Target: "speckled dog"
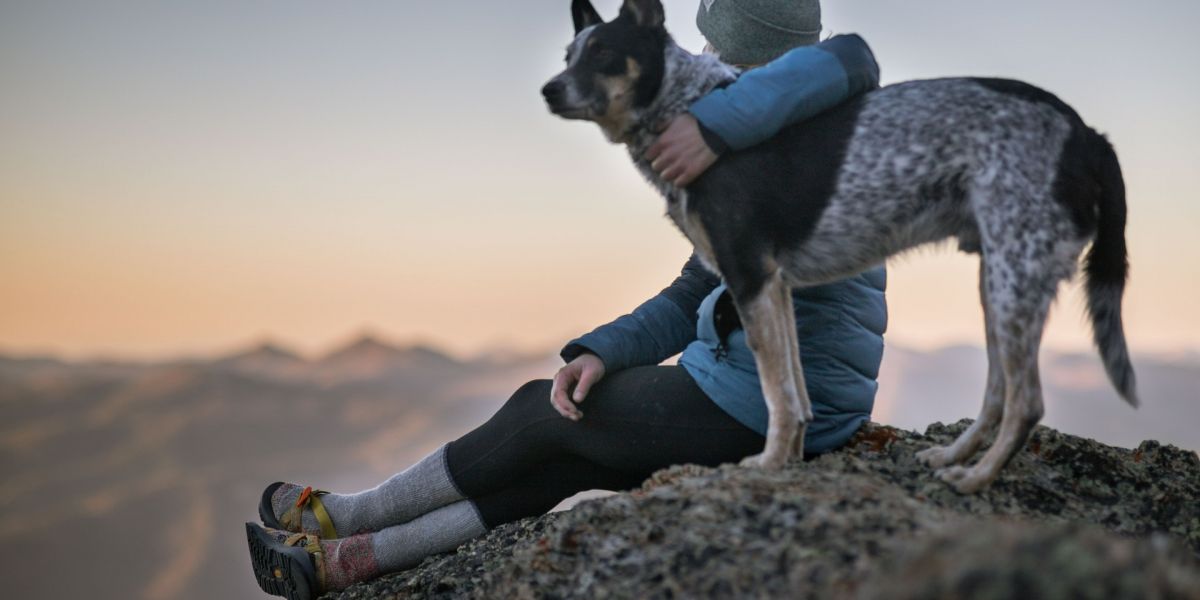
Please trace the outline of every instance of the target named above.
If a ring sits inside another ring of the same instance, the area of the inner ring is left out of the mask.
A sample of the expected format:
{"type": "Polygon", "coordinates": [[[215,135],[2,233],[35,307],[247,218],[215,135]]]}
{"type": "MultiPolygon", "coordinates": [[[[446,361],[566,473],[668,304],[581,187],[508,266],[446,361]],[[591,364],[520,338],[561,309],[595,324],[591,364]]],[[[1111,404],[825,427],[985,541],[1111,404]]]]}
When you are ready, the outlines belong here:
{"type": "Polygon", "coordinates": [[[737,71],[710,56],[695,56],[677,47],[663,26],[663,10],[659,0],[626,0],[617,19],[605,24],[587,0],[574,0],[572,11],[577,35],[568,48],[567,67],[542,89],[551,111],[565,118],[596,121],[612,142],[625,144],[640,171],[666,198],[668,215],[690,240],[704,263],[726,280],[755,358],[770,415],[765,450],[742,463],[778,469],[789,457],[800,457],[806,425],[813,417],[803,377],[790,295],[791,287],[822,284],[856,274],[912,247],[953,237],[963,251],[981,254],[980,291],[985,316],[989,374],[980,418],[950,446],[926,449],[918,456],[961,492],[971,493],[989,484],[1023,444],[1043,413],[1037,354],[1045,321],[1059,282],[1072,276],[1080,253],[1091,243],[1085,264],[1087,298],[1095,338],[1111,381],[1126,401],[1136,406],[1135,384],[1122,327],[1121,303],[1127,273],[1124,186],[1119,164],[1110,144],[1053,94],[1017,81],[964,78],[904,82],[865,94],[752,148],[725,156],[684,190],[660,179],[642,155],[655,138],[655,127],[681,113],[704,93],[737,77],[737,71]],[[999,426],[997,438],[977,465],[962,465],[999,426]]]}

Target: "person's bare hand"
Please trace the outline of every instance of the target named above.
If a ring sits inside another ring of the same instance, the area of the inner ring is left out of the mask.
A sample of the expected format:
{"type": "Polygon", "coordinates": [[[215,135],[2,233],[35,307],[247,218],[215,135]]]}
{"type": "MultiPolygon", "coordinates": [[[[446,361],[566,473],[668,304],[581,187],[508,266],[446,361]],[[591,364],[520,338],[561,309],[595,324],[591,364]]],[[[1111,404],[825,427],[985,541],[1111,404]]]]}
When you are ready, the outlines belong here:
{"type": "Polygon", "coordinates": [[[686,112],[674,118],[647,151],[644,157],[651,162],[651,166],[665,180],[669,181],[678,187],[685,187],[712,165],[718,158],[704,140],[697,121],[691,114],[686,112]]]}
{"type": "Polygon", "coordinates": [[[602,378],[605,372],[605,367],[602,360],[594,354],[586,353],[580,355],[558,370],[554,377],[552,387],[550,400],[555,409],[564,417],[578,421],[584,414],[574,405],[583,401],[591,387],[602,378]]]}

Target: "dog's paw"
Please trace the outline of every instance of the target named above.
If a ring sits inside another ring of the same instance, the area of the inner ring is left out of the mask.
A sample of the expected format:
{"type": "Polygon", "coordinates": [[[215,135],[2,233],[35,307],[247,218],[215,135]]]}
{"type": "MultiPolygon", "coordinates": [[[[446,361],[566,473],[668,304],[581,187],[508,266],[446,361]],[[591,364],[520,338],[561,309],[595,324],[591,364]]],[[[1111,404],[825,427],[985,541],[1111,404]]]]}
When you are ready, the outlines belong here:
{"type": "Polygon", "coordinates": [[[918,461],[932,468],[937,469],[952,463],[949,454],[949,448],[944,446],[936,446],[917,452],[915,455],[918,461]]]}
{"type": "Polygon", "coordinates": [[[987,486],[990,480],[976,468],[972,468],[960,466],[951,466],[936,471],[935,475],[950,485],[958,492],[962,494],[973,494],[987,486]]]}
{"type": "Polygon", "coordinates": [[[740,462],[740,466],[754,468],[760,468],[770,470],[777,470],[783,467],[786,461],[786,457],[770,457],[765,453],[760,453],[745,458],[740,462]]]}

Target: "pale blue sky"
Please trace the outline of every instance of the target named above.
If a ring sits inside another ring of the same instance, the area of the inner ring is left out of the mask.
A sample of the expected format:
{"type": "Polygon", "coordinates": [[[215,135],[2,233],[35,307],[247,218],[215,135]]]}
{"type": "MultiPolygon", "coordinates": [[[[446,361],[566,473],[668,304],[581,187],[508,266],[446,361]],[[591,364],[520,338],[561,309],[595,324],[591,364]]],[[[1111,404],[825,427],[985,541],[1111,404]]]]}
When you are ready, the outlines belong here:
{"type": "MultiPolygon", "coordinates": [[[[427,338],[464,354],[495,343],[551,347],[636,305],[668,282],[688,253],[684,239],[661,217],[662,203],[593,125],[560,121],[546,113],[537,90],[558,69],[571,29],[567,0],[456,3],[271,1],[127,2],[0,0],[0,350],[141,355],[218,349],[265,334],[313,351],[365,327],[402,339],[427,338]]],[[[1200,251],[1193,242],[1200,219],[1200,43],[1195,33],[1200,4],[1180,0],[1104,3],[1077,0],[988,2],[860,0],[824,2],[826,30],[861,33],[874,48],[886,82],[950,74],[1020,77],[1057,93],[1115,142],[1129,185],[1132,274],[1127,320],[1134,349],[1200,347],[1200,316],[1192,307],[1200,286],[1200,251]]],[[[904,257],[891,268],[892,339],[918,345],[981,341],[972,262],[945,249],[904,257]]],[[[1062,347],[1086,346],[1077,293],[1061,302],[1047,342],[1062,347]]],[[[669,27],[684,47],[700,49],[694,0],[666,2],[669,27]]],[[[616,13],[618,2],[596,2],[605,17],[616,13]]]]}

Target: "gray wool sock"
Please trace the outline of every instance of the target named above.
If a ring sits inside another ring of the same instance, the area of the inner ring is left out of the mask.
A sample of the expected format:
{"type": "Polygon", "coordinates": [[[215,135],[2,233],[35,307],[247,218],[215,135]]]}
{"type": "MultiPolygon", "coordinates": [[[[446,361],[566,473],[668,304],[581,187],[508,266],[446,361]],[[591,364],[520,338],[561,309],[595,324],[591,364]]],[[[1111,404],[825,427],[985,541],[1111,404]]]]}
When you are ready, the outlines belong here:
{"type": "MultiPolygon", "coordinates": [[[[327,494],[320,497],[339,535],[348,536],[361,532],[371,532],[408,522],[428,512],[464,499],[451,479],[445,457],[446,445],[443,445],[407,469],[392,476],[374,488],[352,494],[327,494]]],[[[304,487],[286,483],[272,495],[272,506],[278,518],[297,500],[304,487]]],[[[306,532],[319,533],[319,526],[311,510],[304,510],[301,524],[306,532]]]]}
{"type": "Polygon", "coordinates": [[[370,535],[377,564],[380,572],[384,573],[407,569],[417,565],[426,557],[434,554],[453,550],[463,543],[486,533],[487,529],[472,500],[463,500],[434,510],[406,523],[386,528],[370,535]]]}

